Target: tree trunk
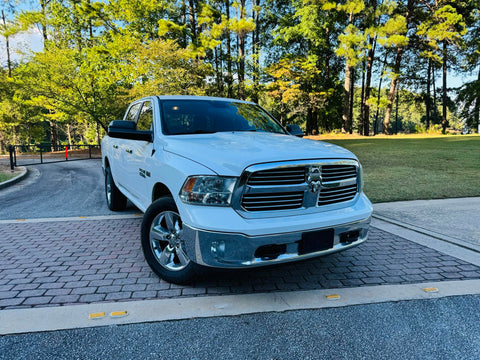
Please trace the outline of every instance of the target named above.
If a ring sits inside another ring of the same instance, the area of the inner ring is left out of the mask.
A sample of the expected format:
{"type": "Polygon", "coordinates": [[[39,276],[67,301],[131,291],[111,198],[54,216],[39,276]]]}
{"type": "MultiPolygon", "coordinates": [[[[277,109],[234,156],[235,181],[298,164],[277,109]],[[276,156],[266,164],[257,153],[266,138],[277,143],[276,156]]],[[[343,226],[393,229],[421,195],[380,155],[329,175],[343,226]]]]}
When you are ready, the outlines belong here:
{"type": "Polygon", "coordinates": [[[398,120],[399,101],[399,83],[397,84],[396,99],[396,106],[395,123],[395,134],[399,133],[398,132],[399,127],[398,120]]]}
{"type": "Polygon", "coordinates": [[[447,120],[447,43],[445,39],[443,42],[443,59],[442,63],[443,73],[443,83],[442,88],[443,86],[442,103],[442,133],[445,134],[448,123],[447,120]]]}
{"type": "Polygon", "coordinates": [[[388,135],[389,133],[390,120],[396,93],[397,85],[398,81],[401,62],[404,50],[404,48],[397,48],[397,52],[394,67],[394,71],[392,75],[392,78],[388,95],[388,102],[385,114],[384,123],[384,133],[388,135]]]}
{"type": "Polygon", "coordinates": [[[350,87],[351,77],[351,68],[352,67],[348,66],[348,60],[345,72],[344,91],[345,91],[343,108],[342,119],[342,133],[345,133],[349,131],[349,119],[350,99],[350,91],[351,85],[350,87]]]}
{"type": "Polygon", "coordinates": [[[56,151],[57,149],[57,142],[58,138],[57,137],[56,124],[51,120],[49,121],[50,127],[50,137],[51,147],[51,151],[56,151]]]}
{"type": "Polygon", "coordinates": [[[380,104],[382,86],[383,76],[384,72],[385,74],[385,69],[387,62],[388,55],[386,51],[385,53],[385,57],[383,63],[382,70],[379,82],[377,100],[377,105],[375,118],[374,125],[374,134],[375,136],[378,132],[378,123],[380,104]]]}
{"type": "Polygon", "coordinates": [[[252,73],[253,86],[252,101],[258,103],[259,71],[259,47],[260,31],[259,12],[258,8],[260,4],[260,0],[252,0],[252,16],[254,20],[255,28],[252,34],[252,43],[253,65],[253,75],[252,73]]]}
{"type": "Polygon", "coordinates": [[[67,131],[66,131],[68,139],[68,144],[72,144],[71,129],[70,124],[67,123],[66,125],[67,127],[67,131]]]}
{"type": "MultiPolygon", "coordinates": [[[[6,47],[7,59],[8,77],[11,77],[12,75],[12,71],[11,60],[10,51],[9,36],[7,35],[5,35],[6,47]]],[[[6,23],[6,22],[4,10],[2,8],[2,15],[3,23],[6,29],[7,24],[6,23]]]]}
{"type": "MultiPolygon", "coordinates": [[[[474,124],[473,124],[474,126],[476,121],[477,131],[480,132],[480,92],[477,92],[477,97],[475,102],[474,113],[474,124]]],[[[477,81],[477,85],[480,85],[480,67],[479,69],[477,81]]]]}
{"type": "Polygon", "coordinates": [[[356,75],[355,70],[352,66],[350,73],[351,78],[350,81],[350,93],[349,114],[349,120],[348,125],[349,133],[352,134],[353,132],[353,117],[354,97],[354,87],[356,75]]]}
{"type": "Polygon", "coordinates": [[[47,25],[47,7],[50,0],[40,0],[41,11],[43,18],[41,23],[43,40],[44,40],[44,50],[48,50],[48,44],[47,25]]]}
{"type": "Polygon", "coordinates": [[[363,128],[364,130],[363,122],[365,107],[364,108],[365,102],[365,85],[366,65],[366,59],[364,59],[362,63],[363,63],[362,68],[362,78],[361,95],[360,102],[361,100],[360,109],[360,116],[358,129],[358,133],[363,136],[363,128]]]}
{"type": "Polygon", "coordinates": [[[96,144],[100,144],[100,134],[99,123],[98,119],[96,119],[96,144]]]}
{"type": "MultiPolygon", "coordinates": [[[[352,122],[350,116],[350,109],[351,103],[350,105],[351,94],[350,94],[352,86],[351,85],[351,74],[353,70],[348,61],[348,57],[346,57],[345,73],[345,77],[344,86],[345,93],[342,116],[342,132],[345,133],[350,131],[349,124],[352,122]]],[[[349,13],[348,25],[352,22],[353,18],[353,13],[349,13]]]]}
{"type": "Polygon", "coordinates": [[[307,118],[306,131],[308,135],[314,135],[318,134],[318,112],[311,106],[309,106],[307,110],[307,118]]]}
{"type": "MultiPolygon", "coordinates": [[[[432,66],[432,74],[433,92],[433,107],[432,112],[433,110],[433,116],[434,114],[436,119],[437,117],[438,112],[437,103],[437,83],[435,77],[435,66],[432,66]]],[[[433,118],[432,120],[432,125],[433,123],[433,118]]]]}
{"type": "Polygon", "coordinates": [[[426,119],[425,117],[426,129],[428,130],[430,126],[430,122],[431,104],[430,90],[431,84],[431,73],[432,63],[430,58],[428,63],[427,82],[427,91],[425,100],[426,112],[426,119]]]}
{"type": "Polygon", "coordinates": [[[195,18],[196,11],[195,6],[195,0],[189,0],[188,5],[189,20],[189,24],[191,35],[190,33],[191,41],[192,43],[194,48],[196,48],[197,44],[196,19],[195,18]]]}
{"type": "MultiPolygon", "coordinates": [[[[238,94],[239,99],[245,100],[245,86],[244,82],[245,78],[245,34],[241,29],[238,35],[238,81],[239,85],[238,94]]],[[[240,0],[240,20],[243,20],[245,17],[245,0],[240,0]]]]}
{"type": "Polygon", "coordinates": [[[370,41],[370,48],[368,52],[367,67],[366,79],[364,99],[364,107],[362,123],[363,123],[363,136],[369,136],[370,130],[370,108],[369,101],[371,90],[371,84],[373,64],[375,56],[376,44],[376,37],[372,38],[371,36],[370,41]]]}
{"type": "MultiPolygon", "coordinates": [[[[231,35],[230,30],[231,29],[227,28],[227,36],[226,40],[227,46],[227,76],[226,80],[227,84],[227,97],[231,98],[232,96],[232,87],[233,83],[232,68],[231,46],[231,35]]],[[[230,18],[230,1],[226,0],[226,13],[227,23],[229,22],[230,18]]]]}
{"type": "MultiPolygon", "coordinates": [[[[187,16],[186,11],[186,5],[185,0],[182,0],[181,3],[181,23],[186,27],[187,23],[187,19],[186,21],[187,16]]],[[[187,35],[185,31],[182,31],[182,36],[180,44],[182,48],[186,48],[187,46],[187,35]]]]}
{"type": "Polygon", "coordinates": [[[217,91],[220,96],[224,95],[223,94],[222,70],[222,68],[219,56],[219,51],[218,47],[215,47],[213,51],[214,51],[214,57],[215,67],[216,79],[217,91]]]}

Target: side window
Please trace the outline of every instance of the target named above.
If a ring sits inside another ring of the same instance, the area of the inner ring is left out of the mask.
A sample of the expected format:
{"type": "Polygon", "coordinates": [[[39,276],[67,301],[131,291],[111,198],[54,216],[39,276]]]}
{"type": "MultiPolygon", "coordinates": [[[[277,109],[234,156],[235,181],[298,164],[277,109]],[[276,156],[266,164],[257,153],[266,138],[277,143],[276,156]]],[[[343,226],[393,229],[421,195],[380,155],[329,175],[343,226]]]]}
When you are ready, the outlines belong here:
{"type": "Polygon", "coordinates": [[[139,116],[137,124],[137,130],[151,130],[151,128],[153,121],[153,110],[152,105],[150,101],[145,101],[147,102],[144,102],[141,110],[139,116]]]}
{"type": "Polygon", "coordinates": [[[141,104],[139,103],[134,105],[129,109],[129,110],[125,118],[126,121],[135,121],[136,119],[137,114],[141,104]]]}

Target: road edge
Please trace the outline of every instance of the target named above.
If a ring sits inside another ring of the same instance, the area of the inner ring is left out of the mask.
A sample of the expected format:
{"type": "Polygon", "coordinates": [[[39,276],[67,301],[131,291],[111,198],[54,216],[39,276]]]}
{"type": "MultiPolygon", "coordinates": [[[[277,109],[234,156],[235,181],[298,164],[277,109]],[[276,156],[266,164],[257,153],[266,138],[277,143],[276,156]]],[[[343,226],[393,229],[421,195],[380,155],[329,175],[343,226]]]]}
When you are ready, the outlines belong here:
{"type": "Polygon", "coordinates": [[[0,335],[5,335],[95,327],[182,320],[198,318],[236,316],[257,313],[320,309],[403,301],[436,299],[453,296],[470,295],[480,295],[480,279],[474,280],[449,281],[393,285],[382,285],[353,288],[346,288],[236,295],[213,296],[121,302],[36,308],[4,310],[0,311],[0,335]]]}
{"type": "Polygon", "coordinates": [[[3,189],[15,184],[20,181],[27,176],[28,172],[28,169],[25,167],[17,167],[20,168],[22,172],[18,175],[13,178],[6,181],[0,183],[0,189],[3,189]]]}

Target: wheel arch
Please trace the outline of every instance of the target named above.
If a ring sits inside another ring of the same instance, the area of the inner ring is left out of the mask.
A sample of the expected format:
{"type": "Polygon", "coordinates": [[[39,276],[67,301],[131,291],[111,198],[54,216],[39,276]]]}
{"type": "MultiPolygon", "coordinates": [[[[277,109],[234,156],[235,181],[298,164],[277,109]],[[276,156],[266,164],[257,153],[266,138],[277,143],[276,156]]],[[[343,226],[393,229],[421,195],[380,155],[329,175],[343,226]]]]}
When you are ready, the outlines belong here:
{"type": "Polygon", "coordinates": [[[159,182],[154,185],[154,186],[152,190],[152,194],[151,201],[153,202],[158,199],[165,196],[169,196],[173,198],[173,195],[169,188],[164,184],[160,182],[159,182]]]}

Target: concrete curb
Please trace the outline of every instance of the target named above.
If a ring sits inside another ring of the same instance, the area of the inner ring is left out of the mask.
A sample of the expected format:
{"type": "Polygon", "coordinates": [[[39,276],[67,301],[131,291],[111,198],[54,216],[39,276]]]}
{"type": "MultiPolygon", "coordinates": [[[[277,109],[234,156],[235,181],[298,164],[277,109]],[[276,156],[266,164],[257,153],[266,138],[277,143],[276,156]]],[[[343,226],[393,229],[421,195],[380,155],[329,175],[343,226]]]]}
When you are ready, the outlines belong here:
{"type": "Polygon", "coordinates": [[[15,184],[20,181],[27,176],[28,172],[28,169],[25,167],[19,167],[22,171],[20,174],[11,179],[0,183],[0,189],[2,189],[10,186],[15,184]]]}
{"type": "Polygon", "coordinates": [[[320,309],[400,301],[437,299],[445,297],[480,294],[480,280],[465,280],[463,281],[451,281],[407,284],[401,285],[385,285],[355,288],[328,289],[304,291],[268,293],[172,299],[163,299],[110,303],[97,303],[86,305],[75,305],[27,309],[4,310],[0,311],[0,335],[5,335],[104,326],[110,326],[197,318],[235,316],[257,313],[320,309]]]}

